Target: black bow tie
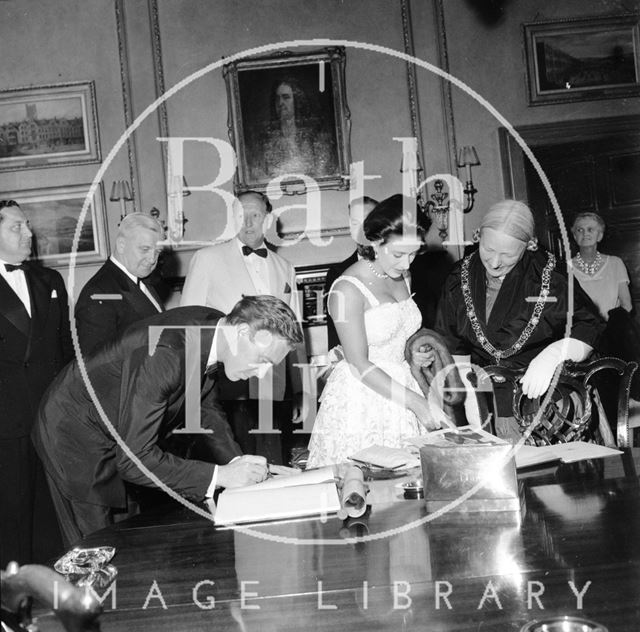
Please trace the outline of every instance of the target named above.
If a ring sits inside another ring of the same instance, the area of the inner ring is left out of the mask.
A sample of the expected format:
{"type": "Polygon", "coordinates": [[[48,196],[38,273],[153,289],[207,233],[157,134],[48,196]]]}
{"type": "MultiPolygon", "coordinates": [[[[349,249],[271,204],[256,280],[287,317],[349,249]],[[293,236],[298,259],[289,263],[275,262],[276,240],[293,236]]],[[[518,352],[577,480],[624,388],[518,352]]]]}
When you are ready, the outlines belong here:
{"type": "Polygon", "coordinates": [[[25,263],[21,263],[16,265],[12,264],[5,264],[5,268],[7,272],[12,272],[18,270],[23,270],[23,271],[27,269],[27,267],[25,263]]]}
{"type": "Polygon", "coordinates": [[[262,258],[266,258],[268,253],[267,249],[265,247],[254,249],[246,245],[242,245],[242,252],[244,256],[248,256],[253,253],[262,258]]]}

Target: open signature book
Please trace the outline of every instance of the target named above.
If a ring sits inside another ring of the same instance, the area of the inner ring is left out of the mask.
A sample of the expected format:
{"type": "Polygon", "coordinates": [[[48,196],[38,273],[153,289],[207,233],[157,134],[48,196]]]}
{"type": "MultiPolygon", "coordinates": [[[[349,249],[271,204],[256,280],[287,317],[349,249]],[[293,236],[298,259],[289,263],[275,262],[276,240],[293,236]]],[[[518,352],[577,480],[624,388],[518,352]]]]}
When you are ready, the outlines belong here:
{"type": "Polygon", "coordinates": [[[325,515],[337,512],[341,507],[334,476],[333,465],[290,475],[279,475],[257,484],[239,488],[226,489],[218,497],[213,521],[217,525],[228,525],[255,522],[259,522],[318,515],[325,515]]]}

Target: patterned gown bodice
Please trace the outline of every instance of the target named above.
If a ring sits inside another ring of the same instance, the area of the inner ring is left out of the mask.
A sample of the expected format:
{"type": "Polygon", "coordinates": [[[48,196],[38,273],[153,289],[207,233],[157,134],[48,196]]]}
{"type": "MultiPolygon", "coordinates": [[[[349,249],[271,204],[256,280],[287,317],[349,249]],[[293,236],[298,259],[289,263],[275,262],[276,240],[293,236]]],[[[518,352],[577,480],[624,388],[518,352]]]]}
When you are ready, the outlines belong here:
{"type": "Polygon", "coordinates": [[[420,328],[422,320],[421,312],[411,297],[401,301],[380,303],[370,290],[357,278],[350,276],[343,276],[338,279],[345,280],[356,286],[367,300],[370,307],[364,313],[365,326],[369,348],[369,360],[376,365],[387,362],[402,362],[404,358],[404,351],[407,340],[420,328]]]}

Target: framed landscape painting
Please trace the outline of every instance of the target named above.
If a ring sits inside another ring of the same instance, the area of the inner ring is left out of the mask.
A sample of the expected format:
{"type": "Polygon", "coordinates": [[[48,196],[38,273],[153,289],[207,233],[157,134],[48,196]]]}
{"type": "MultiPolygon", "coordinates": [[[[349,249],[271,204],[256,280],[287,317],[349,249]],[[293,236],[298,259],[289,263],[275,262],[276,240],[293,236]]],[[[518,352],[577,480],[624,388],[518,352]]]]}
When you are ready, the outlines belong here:
{"type": "MultiPolygon", "coordinates": [[[[90,188],[88,184],[82,185],[11,192],[5,194],[5,198],[15,200],[28,218],[33,235],[33,250],[32,259],[36,259],[46,266],[56,268],[69,266],[76,228],[85,199],[90,188]]],[[[96,263],[106,260],[108,252],[103,186],[100,185],[92,199],[80,233],[77,248],[76,265],[96,263]]]]}
{"type": "Polygon", "coordinates": [[[95,89],[93,82],[71,83],[12,89],[0,91],[0,171],[9,171],[100,162],[100,148],[97,121],[95,89]]]}
{"type": "Polygon", "coordinates": [[[527,61],[529,100],[531,105],[640,95],[640,15],[628,15],[571,19],[524,24],[524,31],[527,61]]]}

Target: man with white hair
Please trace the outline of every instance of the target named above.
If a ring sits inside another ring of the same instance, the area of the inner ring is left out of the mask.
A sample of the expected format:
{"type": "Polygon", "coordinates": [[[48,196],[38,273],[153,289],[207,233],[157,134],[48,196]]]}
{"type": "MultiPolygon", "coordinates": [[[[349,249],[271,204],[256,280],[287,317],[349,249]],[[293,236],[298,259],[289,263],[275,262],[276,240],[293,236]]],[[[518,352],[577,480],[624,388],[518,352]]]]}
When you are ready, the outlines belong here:
{"type": "Polygon", "coordinates": [[[154,218],[144,213],[135,212],[126,216],[119,226],[113,254],[83,288],[76,304],[75,315],[80,347],[83,353],[90,353],[107,342],[115,339],[131,324],[163,311],[161,300],[152,285],[147,280],[157,265],[159,251],[158,242],[164,238],[163,229],[154,218]]]}

